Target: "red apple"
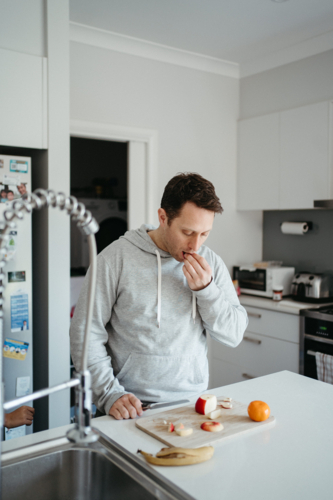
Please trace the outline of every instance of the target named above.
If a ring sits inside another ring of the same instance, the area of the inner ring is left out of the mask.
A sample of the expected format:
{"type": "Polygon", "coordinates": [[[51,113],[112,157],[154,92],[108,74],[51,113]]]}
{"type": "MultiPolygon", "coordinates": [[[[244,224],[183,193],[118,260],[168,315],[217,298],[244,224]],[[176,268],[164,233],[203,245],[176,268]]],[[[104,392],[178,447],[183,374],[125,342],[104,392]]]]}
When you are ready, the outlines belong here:
{"type": "Polygon", "coordinates": [[[201,429],[205,431],[213,432],[217,432],[222,431],[224,427],[223,426],[220,422],[212,421],[206,421],[208,422],[204,422],[201,426],[201,429]]]}
{"type": "Polygon", "coordinates": [[[217,399],[215,395],[205,394],[206,395],[201,395],[198,399],[195,405],[195,409],[197,413],[204,415],[205,415],[215,410],[217,405],[217,399]]]}

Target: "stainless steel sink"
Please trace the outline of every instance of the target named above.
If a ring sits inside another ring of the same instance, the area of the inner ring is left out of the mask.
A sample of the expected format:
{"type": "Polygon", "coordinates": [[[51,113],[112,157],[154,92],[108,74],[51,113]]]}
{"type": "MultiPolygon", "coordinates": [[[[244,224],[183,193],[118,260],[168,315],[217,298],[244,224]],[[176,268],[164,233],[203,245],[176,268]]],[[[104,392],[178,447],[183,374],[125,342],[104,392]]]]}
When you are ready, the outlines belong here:
{"type": "Polygon", "coordinates": [[[23,458],[7,461],[2,467],[2,500],[8,500],[67,500],[118,500],[183,499],[189,500],[193,498],[174,485],[146,463],[103,435],[98,442],[87,445],[68,444],[37,453],[31,452],[23,458]]]}

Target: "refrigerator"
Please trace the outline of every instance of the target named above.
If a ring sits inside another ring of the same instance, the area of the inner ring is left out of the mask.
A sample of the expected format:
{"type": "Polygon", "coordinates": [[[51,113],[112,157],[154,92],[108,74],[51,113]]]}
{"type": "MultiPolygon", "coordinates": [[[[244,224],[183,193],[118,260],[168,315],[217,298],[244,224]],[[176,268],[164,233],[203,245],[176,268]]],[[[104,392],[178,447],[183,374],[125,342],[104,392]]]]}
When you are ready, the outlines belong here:
{"type": "MultiPolygon", "coordinates": [[[[4,276],[3,281],[4,288],[0,292],[3,302],[4,321],[3,338],[3,364],[4,402],[16,398],[16,397],[31,394],[33,386],[33,342],[32,319],[32,227],[31,214],[25,213],[22,221],[15,218],[16,228],[10,231],[8,256],[9,260],[3,269],[4,276]]],[[[10,205],[13,200],[20,199],[23,194],[31,191],[31,158],[27,157],[7,155],[0,155],[0,221],[4,220],[3,213],[10,205]]],[[[33,432],[33,424],[29,426],[23,426],[9,430],[5,429],[3,438],[7,440],[29,434],[33,432]]],[[[27,406],[33,406],[31,401],[27,406]]]]}

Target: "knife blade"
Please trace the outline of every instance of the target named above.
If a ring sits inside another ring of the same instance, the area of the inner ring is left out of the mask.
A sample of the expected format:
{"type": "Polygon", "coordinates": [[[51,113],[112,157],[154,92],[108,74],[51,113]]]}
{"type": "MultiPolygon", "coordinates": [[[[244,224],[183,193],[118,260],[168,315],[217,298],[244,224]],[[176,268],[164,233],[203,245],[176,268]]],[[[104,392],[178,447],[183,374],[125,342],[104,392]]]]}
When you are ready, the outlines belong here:
{"type": "Polygon", "coordinates": [[[189,400],[179,400],[177,401],[165,403],[150,403],[152,404],[147,403],[143,403],[142,406],[143,411],[145,411],[151,409],[155,409],[172,406],[175,405],[189,403],[189,400]]]}

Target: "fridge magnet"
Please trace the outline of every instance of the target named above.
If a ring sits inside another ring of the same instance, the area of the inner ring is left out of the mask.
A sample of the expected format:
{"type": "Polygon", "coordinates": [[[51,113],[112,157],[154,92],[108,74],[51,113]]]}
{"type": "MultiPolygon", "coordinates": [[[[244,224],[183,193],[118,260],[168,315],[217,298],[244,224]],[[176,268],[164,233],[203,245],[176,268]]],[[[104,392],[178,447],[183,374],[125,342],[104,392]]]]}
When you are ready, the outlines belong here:
{"type": "Polygon", "coordinates": [[[16,380],[16,397],[19,397],[27,395],[30,393],[30,376],[27,376],[23,377],[17,377],[16,380]]]}
{"type": "Polygon", "coordinates": [[[28,294],[21,290],[18,290],[15,294],[10,295],[11,313],[11,332],[16,332],[24,330],[29,330],[29,307],[28,294]]]}
{"type": "MultiPolygon", "coordinates": [[[[7,251],[5,254],[5,258],[8,260],[12,259],[16,252],[17,244],[17,231],[16,231],[13,230],[8,233],[9,237],[7,251]]],[[[1,230],[0,228],[0,234],[4,233],[3,232],[2,228],[1,230]]]]}
{"type": "Polygon", "coordinates": [[[24,425],[22,426],[10,429],[5,428],[5,439],[6,441],[12,439],[25,436],[26,434],[26,426],[24,425]]]}
{"type": "Polygon", "coordinates": [[[24,173],[28,173],[28,161],[20,160],[10,160],[10,172],[17,172],[24,173]]]}
{"type": "Polygon", "coordinates": [[[3,357],[4,357],[21,361],[25,360],[29,345],[29,343],[12,339],[10,339],[6,338],[4,342],[3,349],[3,357]]]}
{"type": "MultiPolygon", "coordinates": [[[[9,234],[9,240],[7,249],[7,253],[5,255],[6,259],[8,260],[12,259],[15,254],[17,246],[17,231],[10,231],[9,234]]],[[[0,231],[0,235],[2,233],[1,229],[0,231]]]]}
{"type": "Polygon", "coordinates": [[[26,281],[26,275],[25,271],[15,271],[11,272],[8,272],[8,283],[13,283],[22,282],[26,281]]]}

